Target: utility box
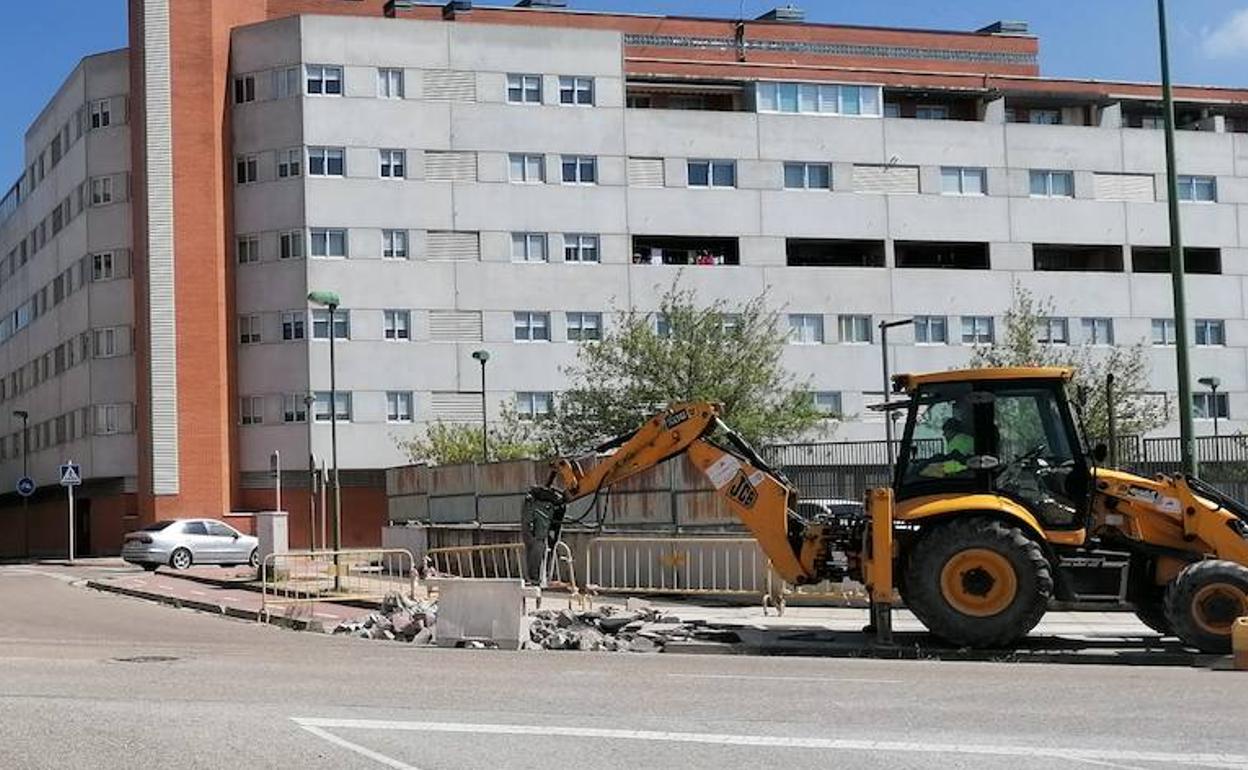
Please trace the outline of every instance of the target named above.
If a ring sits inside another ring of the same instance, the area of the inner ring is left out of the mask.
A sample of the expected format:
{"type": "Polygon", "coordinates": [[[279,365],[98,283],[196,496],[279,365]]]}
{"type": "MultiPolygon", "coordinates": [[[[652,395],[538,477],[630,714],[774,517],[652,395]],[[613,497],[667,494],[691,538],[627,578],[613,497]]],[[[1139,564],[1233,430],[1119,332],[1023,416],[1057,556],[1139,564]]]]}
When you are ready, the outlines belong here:
{"type": "Polygon", "coordinates": [[[259,541],[258,549],[261,565],[266,557],[275,553],[281,554],[289,551],[288,534],[288,515],[286,511],[263,511],[254,513],[255,534],[259,541]]]}

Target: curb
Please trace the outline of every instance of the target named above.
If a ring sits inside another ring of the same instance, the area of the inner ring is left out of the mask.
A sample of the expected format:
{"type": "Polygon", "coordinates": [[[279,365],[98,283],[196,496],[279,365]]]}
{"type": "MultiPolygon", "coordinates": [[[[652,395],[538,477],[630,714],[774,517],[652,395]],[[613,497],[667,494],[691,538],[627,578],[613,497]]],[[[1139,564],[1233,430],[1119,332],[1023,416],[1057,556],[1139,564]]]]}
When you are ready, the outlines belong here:
{"type": "Polygon", "coordinates": [[[136,598],[177,608],[182,608],[256,622],[267,622],[268,624],[299,631],[311,631],[324,633],[325,629],[320,622],[275,616],[261,617],[259,611],[250,611],[211,602],[173,597],[158,593],[125,587],[95,580],[87,580],[78,584],[91,589],[136,598]]]}

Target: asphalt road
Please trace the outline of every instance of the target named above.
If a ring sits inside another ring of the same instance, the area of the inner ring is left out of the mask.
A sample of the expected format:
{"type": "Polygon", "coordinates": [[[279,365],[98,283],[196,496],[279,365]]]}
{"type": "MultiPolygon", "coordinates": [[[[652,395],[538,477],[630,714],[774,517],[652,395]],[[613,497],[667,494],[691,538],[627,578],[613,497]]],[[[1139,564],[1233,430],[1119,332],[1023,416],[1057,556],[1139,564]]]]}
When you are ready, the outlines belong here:
{"type": "Polygon", "coordinates": [[[1248,767],[1248,674],[1187,669],[745,657],[436,650],[294,632],[180,610],[74,587],[48,567],[0,567],[0,768],[298,767],[303,768],[618,768],[853,767],[857,768],[1248,767]]]}

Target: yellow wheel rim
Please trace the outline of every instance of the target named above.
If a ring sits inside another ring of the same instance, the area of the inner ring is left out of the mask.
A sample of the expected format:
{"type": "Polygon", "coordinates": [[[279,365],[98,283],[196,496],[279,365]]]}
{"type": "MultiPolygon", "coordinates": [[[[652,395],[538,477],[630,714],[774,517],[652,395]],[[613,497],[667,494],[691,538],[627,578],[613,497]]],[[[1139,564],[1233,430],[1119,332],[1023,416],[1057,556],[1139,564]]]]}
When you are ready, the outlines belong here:
{"type": "Polygon", "coordinates": [[[975,617],[988,617],[998,614],[1008,608],[1016,597],[1018,588],[1016,572],[1006,557],[995,551],[983,548],[972,548],[956,553],[943,567],[940,578],[943,597],[950,606],[962,614],[975,617]]]}
{"type": "Polygon", "coordinates": [[[1191,609],[1193,620],[1206,633],[1228,637],[1237,618],[1248,615],[1248,594],[1238,586],[1225,583],[1213,583],[1200,588],[1193,598],[1191,609]]]}

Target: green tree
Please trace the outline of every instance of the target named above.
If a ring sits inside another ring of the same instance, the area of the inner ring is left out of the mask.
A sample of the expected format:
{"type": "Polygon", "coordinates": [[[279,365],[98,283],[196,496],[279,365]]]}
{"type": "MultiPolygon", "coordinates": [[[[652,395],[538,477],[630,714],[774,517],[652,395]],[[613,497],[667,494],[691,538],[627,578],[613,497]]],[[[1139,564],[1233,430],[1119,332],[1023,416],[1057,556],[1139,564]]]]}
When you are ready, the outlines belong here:
{"type": "Polygon", "coordinates": [[[599,342],[580,345],[575,364],[563,369],[571,384],[558,402],[549,435],[563,451],[586,448],[608,438],[631,431],[672,402],[701,400],[723,404],[725,421],[754,444],[794,438],[827,425],[829,416],[818,411],[808,388],[785,369],[781,357],[789,335],[778,314],[765,306],[765,293],[738,305],[719,300],[707,305],[698,303],[694,291],[680,288],[679,280],[663,294],[657,315],[630,309],[620,313],[618,323],[599,342]]]}
{"type": "Polygon", "coordinates": [[[1088,440],[1093,442],[1107,439],[1109,434],[1109,411],[1107,397],[1107,374],[1114,374],[1114,415],[1117,436],[1140,435],[1166,424],[1169,414],[1164,402],[1148,394],[1149,363],[1142,344],[1118,345],[1108,348],[1046,344],[1039,340],[1049,318],[1055,315],[1051,299],[1038,299],[1027,289],[1014,285],[1011,306],[1005,315],[1002,332],[993,344],[977,348],[971,360],[971,366],[1068,366],[1074,368],[1073,386],[1085,394],[1083,417],[1088,440]]]}
{"type": "MultiPolygon", "coordinates": [[[[405,453],[411,462],[435,465],[447,465],[480,462],[484,459],[480,423],[445,422],[440,420],[428,426],[424,435],[413,439],[395,439],[399,449],[405,453]]],[[[505,404],[501,417],[488,425],[490,461],[500,461],[524,459],[540,459],[553,455],[551,448],[542,441],[542,423],[521,419],[514,409],[505,404]]]]}

